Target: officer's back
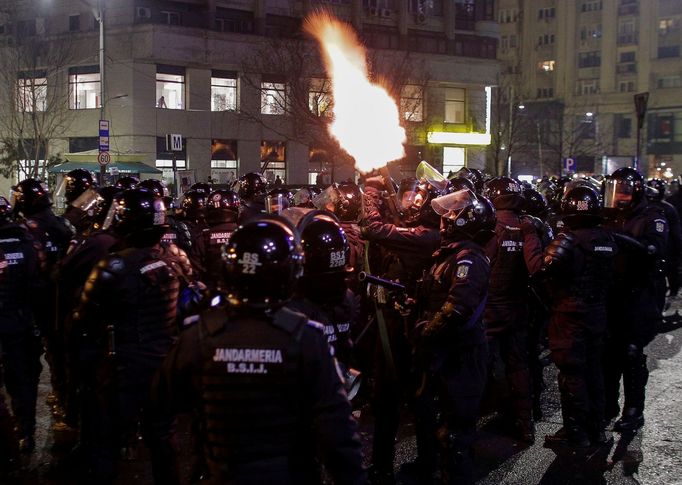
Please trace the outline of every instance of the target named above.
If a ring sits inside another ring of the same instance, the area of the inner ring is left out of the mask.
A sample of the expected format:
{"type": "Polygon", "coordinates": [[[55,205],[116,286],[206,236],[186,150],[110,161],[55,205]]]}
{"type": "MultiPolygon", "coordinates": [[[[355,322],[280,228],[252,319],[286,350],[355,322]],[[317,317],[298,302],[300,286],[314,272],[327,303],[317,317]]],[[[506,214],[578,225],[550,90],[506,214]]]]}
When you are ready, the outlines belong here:
{"type": "MultiPolygon", "coordinates": [[[[157,414],[170,414],[193,409],[202,419],[203,444],[212,479],[216,483],[250,483],[304,484],[321,482],[314,458],[318,454],[336,483],[361,483],[364,479],[361,463],[360,446],[349,404],[324,335],[318,324],[308,321],[305,316],[283,308],[300,273],[302,253],[295,231],[279,218],[248,222],[233,234],[226,248],[227,306],[212,308],[202,313],[198,324],[184,332],[166,360],[151,393],[157,414]]],[[[176,482],[175,464],[169,462],[167,473],[169,482],[176,482]]]]}

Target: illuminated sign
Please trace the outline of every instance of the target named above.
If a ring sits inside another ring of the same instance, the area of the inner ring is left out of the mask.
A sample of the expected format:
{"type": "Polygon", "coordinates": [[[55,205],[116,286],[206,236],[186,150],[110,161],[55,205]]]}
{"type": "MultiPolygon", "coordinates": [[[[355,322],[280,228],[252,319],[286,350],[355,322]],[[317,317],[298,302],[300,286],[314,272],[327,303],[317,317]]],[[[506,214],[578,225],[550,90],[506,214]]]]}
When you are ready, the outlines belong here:
{"type": "Polygon", "coordinates": [[[491,135],[486,133],[464,133],[442,132],[427,132],[427,139],[428,143],[439,144],[464,145],[476,145],[483,146],[490,145],[491,141],[491,135]]]}

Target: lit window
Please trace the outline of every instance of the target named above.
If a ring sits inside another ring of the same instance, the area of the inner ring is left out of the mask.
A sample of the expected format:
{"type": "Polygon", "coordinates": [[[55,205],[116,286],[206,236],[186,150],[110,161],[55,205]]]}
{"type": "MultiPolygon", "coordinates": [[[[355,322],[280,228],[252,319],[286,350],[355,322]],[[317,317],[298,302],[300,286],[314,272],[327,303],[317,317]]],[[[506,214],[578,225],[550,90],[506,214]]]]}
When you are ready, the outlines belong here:
{"type": "Polygon", "coordinates": [[[422,122],[424,117],[423,108],[424,105],[423,100],[423,89],[421,86],[413,85],[405,85],[402,90],[400,100],[401,106],[401,110],[404,120],[414,122],[422,122]]]}
{"type": "Polygon", "coordinates": [[[444,121],[447,123],[465,123],[465,101],[466,91],[462,88],[446,88],[445,93],[445,117],[444,121]]]}
{"type": "Polygon", "coordinates": [[[167,109],[184,109],[185,105],[185,75],[184,68],[171,66],[157,66],[156,83],[156,96],[157,100],[156,107],[167,109]]]}
{"type": "Polygon", "coordinates": [[[218,73],[214,71],[211,81],[211,111],[237,111],[237,80],[236,75],[218,73]]]}
{"type": "Polygon", "coordinates": [[[309,108],[312,113],[318,116],[331,116],[331,106],[332,100],[330,92],[331,85],[329,80],[317,78],[310,79],[309,100],[309,108]]]}
{"type": "Polygon", "coordinates": [[[555,61],[553,60],[546,60],[548,61],[543,61],[539,63],[538,64],[538,70],[544,71],[545,72],[549,72],[554,71],[555,67],[555,61]]]}
{"type": "Polygon", "coordinates": [[[446,175],[456,172],[460,169],[465,166],[465,148],[459,147],[443,147],[443,168],[442,173],[446,175]]]}
{"type": "Polygon", "coordinates": [[[39,77],[33,77],[21,75],[17,82],[17,110],[21,112],[46,111],[47,101],[47,79],[44,74],[39,77]]]}
{"type": "Polygon", "coordinates": [[[238,172],[237,141],[235,140],[213,139],[211,149],[211,179],[214,184],[230,184],[236,180],[238,172]]]}
{"type": "Polygon", "coordinates": [[[69,69],[69,109],[86,109],[99,108],[101,104],[100,93],[100,77],[98,66],[92,67],[75,67],[69,69]]]}
{"type": "Polygon", "coordinates": [[[278,82],[261,82],[261,114],[277,115],[281,115],[285,113],[287,108],[286,101],[286,84],[278,82]]]}
{"type": "Polygon", "coordinates": [[[278,175],[282,181],[286,181],[286,146],[285,142],[277,141],[262,141],[260,154],[261,158],[261,171],[265,176],[269,183],[273,183],[278,175]]]}

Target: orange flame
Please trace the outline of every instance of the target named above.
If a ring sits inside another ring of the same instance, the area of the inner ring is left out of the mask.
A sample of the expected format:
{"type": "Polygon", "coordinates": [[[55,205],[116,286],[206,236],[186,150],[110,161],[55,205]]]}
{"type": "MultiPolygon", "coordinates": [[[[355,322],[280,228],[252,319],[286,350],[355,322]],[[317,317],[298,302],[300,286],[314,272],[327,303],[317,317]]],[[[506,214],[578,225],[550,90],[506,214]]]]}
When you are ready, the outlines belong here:
{"type": "Polygon", "coordinates": [[[400,124],[400,115],[395,101],[382,86],[369,82],[365,50],[351,26],[340,21],[328,13],[320,12],[311,15],[306,19],[305,28],[321,45],[327,72],[331,79],[333,103],[333,120],[329,126],[329,133],[337,139],[343,149],[354,158],[356,169],[361,172],[366,173],[384,166],[389,162],[405,157],[404,145],[406,138],[405,130],[400,124]]]}

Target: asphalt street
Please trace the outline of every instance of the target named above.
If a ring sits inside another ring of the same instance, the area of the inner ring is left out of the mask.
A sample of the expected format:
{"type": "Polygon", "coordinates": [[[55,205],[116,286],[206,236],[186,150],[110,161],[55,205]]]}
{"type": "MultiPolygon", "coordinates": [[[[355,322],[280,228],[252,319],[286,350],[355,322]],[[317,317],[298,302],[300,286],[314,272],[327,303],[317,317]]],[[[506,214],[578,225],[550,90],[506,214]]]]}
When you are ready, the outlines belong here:
{"type": "MultiPolygon", "coordinates": [[[[545,368],[544,375],[547,387],[542,400],[543,418],[536,425],[536,443],[532,446],[526,446],[505,436],[499,416],[495,413],[489,413],[481,419],[476,449],[477,481],[483,485],[583,484],[614,484],[673,485],[682,484],[682,320],[676,309],[682,309],[682,299],[674,301],[659,334],[648,348],[650,374],[644,428],[634,436],[622,436],[613,432],[613,443],[609,446],[578,452],[544,447],[544,435],[553,433],[561,427],[561,419],[555,369],[552,365],[545,368]]],[[[56,473],[49,464],[65,453],[55,442],[51,431],[52,419],[44,400],[49,390],[49,377],[44,369],[41,381],[38,414],[37,450],[24,464],[25,468],[16,477],[4,479],[0,483],[23,483],[67,484],[76,483],[74,475],[68,472],[56,473]]],[[[416,451],[413,422],[406,408],[397,443],[396,470],[399,483],[410,485],[418,483],[400,473],[400,465],[415,458],[416,451]]],[[[122,462],[117,483],[151,483],[150,468],[142,445],[139,453],[122,462]]],[[[371,447],[372,415],[367,405],[356,411],[361,423],[361,433],[368,460],[371,447]]],[[[180,442],[187,442],[186,425],[181,427],[180,442]]],[[[188,474],[189,466],[184,462],[183,473],[188,474]]]]}

